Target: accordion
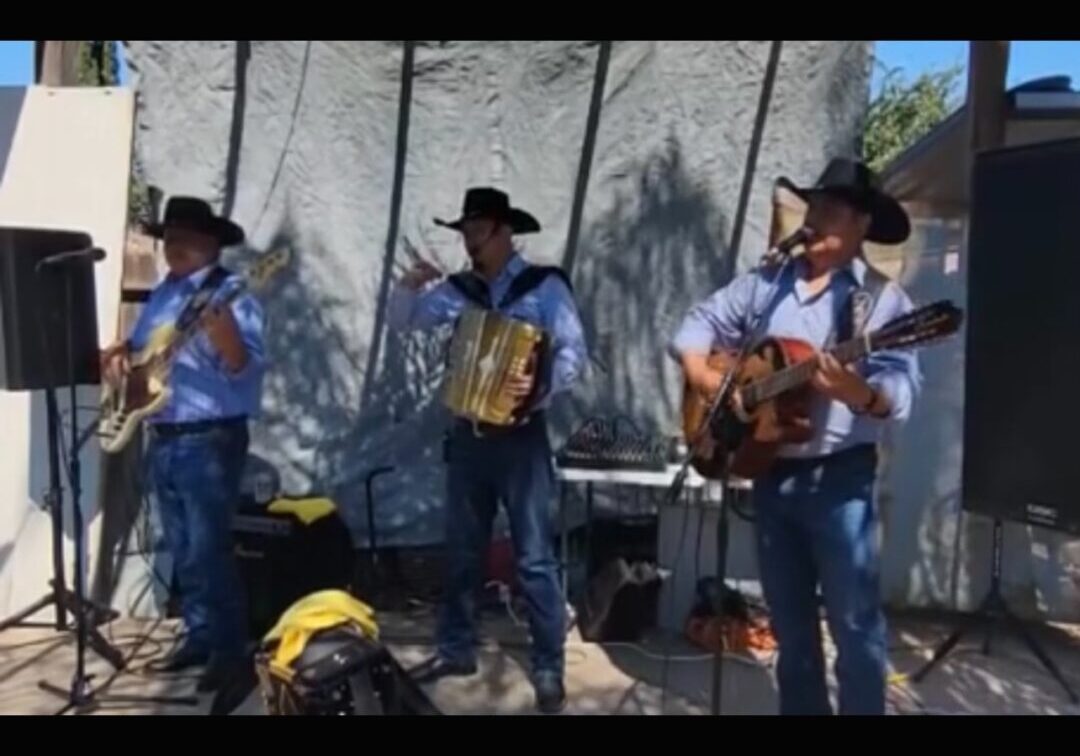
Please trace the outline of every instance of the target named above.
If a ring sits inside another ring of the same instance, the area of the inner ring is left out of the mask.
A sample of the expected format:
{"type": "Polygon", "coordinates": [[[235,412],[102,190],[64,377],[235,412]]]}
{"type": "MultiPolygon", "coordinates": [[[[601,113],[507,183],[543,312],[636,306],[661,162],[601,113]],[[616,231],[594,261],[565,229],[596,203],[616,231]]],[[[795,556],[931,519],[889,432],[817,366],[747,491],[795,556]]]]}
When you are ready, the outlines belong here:
{"type": "Polygon", "coordinates": [[[443,399],[445,405],[455,416],[472,422],[503,426],[513,425],[522,418],[514,416],[518,403],[507,390],[508,379],[512,374],[529,370],[531,365],[535,366],[534,397],[545,381],[550,368],[548,357],[550,343],[546,333],[540,327],[490,311],[469,306],[460,317],[450,345],[448,367],[449,375],[444,387],[443,399]]]}

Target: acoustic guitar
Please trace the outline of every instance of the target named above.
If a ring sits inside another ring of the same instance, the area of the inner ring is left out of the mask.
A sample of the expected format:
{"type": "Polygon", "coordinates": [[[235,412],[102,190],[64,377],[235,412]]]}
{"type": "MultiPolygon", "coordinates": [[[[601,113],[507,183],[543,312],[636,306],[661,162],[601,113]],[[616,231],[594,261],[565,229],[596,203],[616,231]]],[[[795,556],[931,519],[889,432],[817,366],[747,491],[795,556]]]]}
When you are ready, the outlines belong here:
{"type": "MultiPolygon", "coordinates": [[[[106,453],[114,454],[123,450],[130,441],[141,422],[164,408],[170,397],[168,382],[170,370],[174,359],[185,345],[200,332],[204,314],[192,321],[186,328],[178,330],[170,323],[155,329],[145,346],[130,357],[130,370],[117,387],[106,384],[98,430],[102,448],[106,453]]],[[[247,271],[242,285],[231,287],[225,295],[214,300],[217,305],[228,305],[245,291],[256,291],[265,286],[267,282],[288,264],[290,254],[288,250],[282,249],[262,255],[247,271]]]]}
{"type": "MultiPolygon", "coordinates": [[[[813,435],[809,412],[812,388],[810,382],[818,367],[817,350],[801,340],[769,337],[756,345],[733,380],[741,398],[740,409],[724,408],[707,424],[712,402],[688,384],[684,385],[683,430],[692,455],[691,465],[705,478],[720,479],[726,474],[746,479],[758,478],[769,469],[780,445],[806,443],[813,435]]],[[[850,364],[874,352],[912,347],[941,339],[957,332],[962,321],[962,312],[949,301],[940,301],[894,319],[878,330],[847,341],[827,350],[842,364],[850,364]]],[[[726,374],[733,366],[737,355],[726,352],[713,352],[708,361],[710,368],[726,374]]]]}

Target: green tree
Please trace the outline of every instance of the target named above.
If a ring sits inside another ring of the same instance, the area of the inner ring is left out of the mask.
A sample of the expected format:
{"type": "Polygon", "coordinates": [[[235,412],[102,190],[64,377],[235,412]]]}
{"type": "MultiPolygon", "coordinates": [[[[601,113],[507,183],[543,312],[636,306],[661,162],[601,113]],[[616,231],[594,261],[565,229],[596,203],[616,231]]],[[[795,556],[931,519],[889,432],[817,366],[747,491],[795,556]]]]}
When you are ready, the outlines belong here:
{"type": "Polygon", "coordinates": [[[78,51],[77,70],[78,84],[84,86],[116,86],[119,82],[119,74],[117,54],[117,43],[113,41],[85,41],[80,43],[78,51]]]}
{"type": "Polygon", "coordinates": [[[879,172],[902,152],[915,143],[951,114],[958,107],[957,84],[964,68],[957,65],[943,70],[924,72],[912,81],[907,80],[901,69],[892,69],[885,74],[880,93],[870,102],[863,139],[863,157],[870,167],[879,172]]]}

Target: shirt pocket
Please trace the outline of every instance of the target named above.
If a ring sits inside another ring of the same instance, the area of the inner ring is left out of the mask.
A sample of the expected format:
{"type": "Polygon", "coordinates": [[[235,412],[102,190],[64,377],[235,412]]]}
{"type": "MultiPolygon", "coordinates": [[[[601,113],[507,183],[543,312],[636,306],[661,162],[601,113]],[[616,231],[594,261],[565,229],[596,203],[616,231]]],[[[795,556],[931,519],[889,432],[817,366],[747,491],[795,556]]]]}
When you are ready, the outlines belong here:
{"type": "Polygon", "coordinates": [[[514,303],[505,313],[510,317],[544,328],[545,327],[543,303],[538,294],[534,292],[530,292],[514,303]]]}

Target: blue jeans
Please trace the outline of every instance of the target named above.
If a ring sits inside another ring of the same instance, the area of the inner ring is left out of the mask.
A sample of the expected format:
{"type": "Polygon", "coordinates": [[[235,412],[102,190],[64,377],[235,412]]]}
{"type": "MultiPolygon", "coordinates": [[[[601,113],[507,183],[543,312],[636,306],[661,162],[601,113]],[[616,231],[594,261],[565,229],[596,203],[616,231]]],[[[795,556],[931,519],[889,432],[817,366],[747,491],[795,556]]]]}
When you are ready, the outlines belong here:
{"type": "Polygon", "coordinates": [[[249,440],[246,423],[212,428],[205,432],[169,437],[151,433],[149,460],[166,540],[172,556],[189,643],[210,653],[216,660],[227,663],[243,658],[247,638],[245,602],[233,550],[232,527],[249,440]]]}
{"type": "Polygon", "coordinates": [[[841,714],[885,714],[886,627],[880,599],[876,516],[872,500],[877,454],[872,446],[861,446],[818,460],[780,460],[766,476],[755,482],[754,494],[760,568],[764,593],[779,646],[778,677],[781,714],[831,714],[826,684],[817,590],[820,585],[830,631],[838,652],[835,670],[839,685],[839,710],[841,714]]]}
{"type": "Polygon", "coordinates": [[[475,597],[482,583],[493,522],[499,501],[506,507],[513,545],[518,579],[527,604],[531,639],[531,662],[533,673],[550,672],[562,676],[564,668],[565,606],[558,577],[558,563],[554,555],[550,508],[556,489],[545,422],[535,418],[526,426],[487,437],[476,437],[470,425],[456,424],[449,437],[446,524],[447,574],[437,633],[439,655],[445,659],[466,664],[475,662],[475,597]]]}

